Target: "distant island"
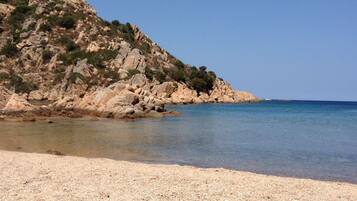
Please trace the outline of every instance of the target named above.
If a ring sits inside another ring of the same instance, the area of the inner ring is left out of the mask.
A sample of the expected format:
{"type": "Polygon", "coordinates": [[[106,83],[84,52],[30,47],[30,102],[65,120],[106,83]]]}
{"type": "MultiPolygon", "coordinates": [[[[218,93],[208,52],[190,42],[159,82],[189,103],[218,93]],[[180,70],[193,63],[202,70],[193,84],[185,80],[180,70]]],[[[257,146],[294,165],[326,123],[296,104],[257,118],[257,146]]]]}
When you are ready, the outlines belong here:
{"type": "Polygon", "coordinates": [[[95,10],[83,0],[69,0],[47,1],[38,0],[24,1],[3,0],[0,5],[1,29],[0,52],[0,108],[2,115],[9,115],[22,117],[29,112],[35,115],[42,116],[64,115],[69,116],[91,115],[114,118],[130,118],[163,115],[165,104],[221,103],[236,103],[258,101],[255,96],[247,92],[233,90],[230,84],[226,82],[204,66],[198,67],[185,64],[157,45],[136,26],[116,20],[109,22],[98,17],[95,10]]]}

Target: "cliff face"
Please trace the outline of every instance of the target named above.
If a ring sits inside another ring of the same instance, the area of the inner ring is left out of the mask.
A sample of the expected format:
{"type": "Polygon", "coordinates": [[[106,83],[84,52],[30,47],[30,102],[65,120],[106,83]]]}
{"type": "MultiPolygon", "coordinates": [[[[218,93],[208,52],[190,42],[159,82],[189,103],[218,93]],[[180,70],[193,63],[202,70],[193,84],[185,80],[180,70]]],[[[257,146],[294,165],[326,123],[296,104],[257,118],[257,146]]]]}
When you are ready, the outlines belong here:
{"type": "Polygon", "coordinates": [[[0,55],[0,108],[9,111],[60,108],[68,110],[75,110],[88,111],[101,115],[120,117],[131,115],[136,116],[141,116],[154,111],[163,111],[163,105],[169,103],[191,103],[220,102],[235,103],[249,101],[255,101],[256,97],[246,92],[234,91],[230,85],[217,77],[205,67],[198,68],[184,64],[152,41],[134,25],[120,23],[119,21],[107,22],[98,17],[94,9],[83,0],[2,0],[0,4],[0,55]],[[17,107],[16,100],[21,105],[27,107],[17,107]]]}

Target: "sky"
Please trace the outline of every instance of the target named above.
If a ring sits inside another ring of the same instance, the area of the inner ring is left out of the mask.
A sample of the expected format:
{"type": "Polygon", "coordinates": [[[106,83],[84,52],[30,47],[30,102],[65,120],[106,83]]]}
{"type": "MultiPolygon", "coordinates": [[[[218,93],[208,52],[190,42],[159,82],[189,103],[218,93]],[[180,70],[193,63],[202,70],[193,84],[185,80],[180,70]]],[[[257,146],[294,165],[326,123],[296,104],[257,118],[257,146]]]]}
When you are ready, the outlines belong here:
{"type": "Polygon", "coordinates": [[[293,1],[277,0],[252,0],[248,1],[234,0],[140,0],[131,1],[125,0],[87,0],[97,11],[99,16],[109,21],[117,19],[121,22],[129,22],[137,25],[155,42],[185,63],[197,66],[204,65],[232,84],[235,89],[250,91],[262,98],[275,99],[324,100],[357,101],[357,0],[297,0],[293,1]]]}

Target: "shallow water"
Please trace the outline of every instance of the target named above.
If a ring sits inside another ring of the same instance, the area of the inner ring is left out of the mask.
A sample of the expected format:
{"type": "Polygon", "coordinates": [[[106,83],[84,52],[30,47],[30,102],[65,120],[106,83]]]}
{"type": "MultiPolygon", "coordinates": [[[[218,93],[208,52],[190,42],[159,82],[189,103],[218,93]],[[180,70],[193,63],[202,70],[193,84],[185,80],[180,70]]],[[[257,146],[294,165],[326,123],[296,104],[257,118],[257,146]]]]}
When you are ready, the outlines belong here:
{"type": "Polygon", "coordinates": [[[186,164],[203,167],[221,167],[268,174],[310,178],[326,180],[336,180],[357,183],[357,103],[338,102],[270,101],[257,104],[227,105],[223,104],[213,105],[187,105],[169,106],[169,109],[182,112],[181,117],[168,117],[160,119],[143,119],[135,121],[117,121],[113,120],[93,121],[73,120],[61,121],[51,124],[38,122],[30,123],[0,122],[0,149],[5,150],[46,153],[50,149],[69,155],[92,157],[103,157],[122,160],[162,163],[171,163],[186,164]]]}

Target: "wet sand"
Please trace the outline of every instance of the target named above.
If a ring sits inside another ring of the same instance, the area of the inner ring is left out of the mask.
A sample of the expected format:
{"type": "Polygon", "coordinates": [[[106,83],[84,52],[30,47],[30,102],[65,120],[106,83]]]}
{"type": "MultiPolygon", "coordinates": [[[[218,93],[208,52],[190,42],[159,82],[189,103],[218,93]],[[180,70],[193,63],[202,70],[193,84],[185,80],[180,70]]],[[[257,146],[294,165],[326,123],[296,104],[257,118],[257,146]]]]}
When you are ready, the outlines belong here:
{"type": "Polygon", "coordinates": [[[0,151],[0,200],[257,200],[261,200],[322,201],[334,201],[338,200],[349,201],[357,201],[357,185],[337,182],[316,181],[307,179],[286,178],[222,169],[207,169],[174,165],[163,165],[136,163],[106,159],[93,159],[65,156],[61,156],[0,151]]]}

